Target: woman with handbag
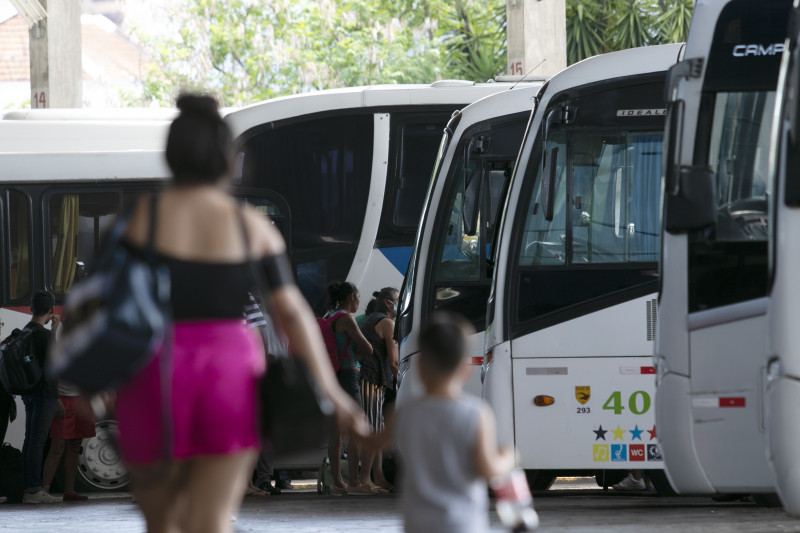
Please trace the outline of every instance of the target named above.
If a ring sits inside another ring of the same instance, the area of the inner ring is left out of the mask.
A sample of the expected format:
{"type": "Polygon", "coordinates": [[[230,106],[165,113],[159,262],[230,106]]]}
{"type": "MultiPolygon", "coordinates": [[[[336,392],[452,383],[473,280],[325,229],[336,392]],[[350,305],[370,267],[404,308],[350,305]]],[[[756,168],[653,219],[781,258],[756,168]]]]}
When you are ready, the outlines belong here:
{"type": "MultiPolygon", "coordinates": [[[[373,293],[374,303],[372,311],[365,318],[361,326],[362,333],[371,344],[373,349],[373,356],[362,359],[361,386],[361,403],[374,433],[380,433],[384,427],[384,404],[386,391],[393,389],[398,370],[398,349],[393,337],[394,325],[398,295],[397,289],[387,287],[373,293]]],[[[384,475],[382,464],[383,459],[381,450],[374,451],[365,449],[361,455],[362,467],[360,481],[374,492],[385,492],[393,488],[384,475]],[[374,473],[374,483],[370,473],[374,473]]]]}
{"type": "Polygon", "coordinates": [[[208,96],[183,95],[177,100],[180,113],[170,128],[165,154],[174,178],[171,186],[159,194],[156,201],[141,197],[133,212],[122,243],[133,252],[144,250],[152,225],[155,255],[171,272],[170,300],[174,322],[168,339],[168,358],[159,352],[132,380],[119,389],[116,407],[121,451],[132,480],[135,499],[145,515],[148,532],[231,532],[230,514],[237,510],[261,444],[257,424],[258,382],[266,367],[262,343],[242,319],[242,310],[249,300],[251,257],[257,258],[276,319],[281,322],[295,354],[303,360],[335,407],[338,422],[357,436],[369,431],[357,406],[337,384],[313,315],[296,286],[280,233],[255,209],[241,209],[225,189],[231,174],[234,153],[232,134],[220,116],[216,102],[208,96]],[[163,429],[162,414],[172,423],[163,429]],[[242,240],[242,223],[250,239],[242,240]]]}

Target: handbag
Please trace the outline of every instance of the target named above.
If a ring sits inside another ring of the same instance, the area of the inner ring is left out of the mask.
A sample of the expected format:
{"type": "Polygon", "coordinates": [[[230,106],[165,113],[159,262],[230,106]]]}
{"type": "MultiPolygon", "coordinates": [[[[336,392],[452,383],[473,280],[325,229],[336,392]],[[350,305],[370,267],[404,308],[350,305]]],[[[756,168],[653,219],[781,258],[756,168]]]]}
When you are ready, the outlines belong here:
{"type": "MultiPolygon", "coordinates": [[[[263,443],[271,447],[277,456],[318,450],[324,447],[334,427],[334,405],[322,390],[301,359],[290,355],[284,350],[275,350],[274,357],[269,362],[266,374],[261,378],[259,398],[260,426],[263,443]]],[[[257,261],[251,257],[248,233],[240,210],[238,217],[248,256],[253,285],[262,303],[267,294],[264,289],[262,279],[257,269],[257,261]]],[[[260,305],[262,314],[266,317],[270,316],[270,323],[277,328],[276,321],[260,305]]]]}
{"type": "Polygon", "coordinates": [[[148,242],[142,254],[133,251],[120,244],[130,217],[128,212],[115,222],[90,274],[73,285],[66,298],[63,328],[49,358],[49,371],[52,376],[75,385],[85,393],[92,394],[119,387],[131,378],[149,362],[157,350],[165,343],[171,321],[169,309],[170,293],[169,271],[166,266],[156,261],[154,247],[158,197],[153,193],[150,204],[150,222],[148,242]]]}

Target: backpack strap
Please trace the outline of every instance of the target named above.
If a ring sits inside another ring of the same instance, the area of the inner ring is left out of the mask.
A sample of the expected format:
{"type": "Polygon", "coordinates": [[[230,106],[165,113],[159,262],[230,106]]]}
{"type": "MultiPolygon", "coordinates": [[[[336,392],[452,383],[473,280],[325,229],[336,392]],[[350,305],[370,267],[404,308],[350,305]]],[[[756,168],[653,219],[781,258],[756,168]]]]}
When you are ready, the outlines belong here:
{"type": "MultiPolygon", "coordinates": [[[[347,314],[347,311],[341,310],[330,311],[326,318],[327,323],[331,324],[331,329],[335,335],[334,325],[332,323],[343,315],[347,314]]],[[[339,354],[339,366],[340,368],[344,360],[345,352],[346,354],[352,339],[348,336],[343,350],[339,354]]]]}

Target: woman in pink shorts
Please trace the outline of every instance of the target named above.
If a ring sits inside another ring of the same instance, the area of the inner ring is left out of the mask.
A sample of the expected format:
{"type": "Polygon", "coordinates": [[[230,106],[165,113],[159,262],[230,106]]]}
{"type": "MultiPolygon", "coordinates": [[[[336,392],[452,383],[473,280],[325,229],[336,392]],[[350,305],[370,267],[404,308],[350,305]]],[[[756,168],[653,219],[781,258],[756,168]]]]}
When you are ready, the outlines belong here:
{"type": "MultiPolygon", "coordinates": [[[[171,273],[171,299],[174,323],[169,359],[171,364],[168,402],[162,401],[160,377],[161,353],[118,393],[116,414],[119,425],[121,451],[131,476],[135,497],[145,516],[149,532],[230,532],[230,513],[237,510],[260,447],[256,416],[258,379],[266,369],[262,343],[241,318],[253,281],[247,257],[257,257],[275,316],[281,322],[297,355],[302,358],[335,405],[339,424],[362,436],[369,431],[356,403],[337,385],[316,321],[295,284],[280,233],[252,208],[241,209],[226,191],[233,160],[233,136],[219,115],[215,100],[202,96],[183,96],[177,101],[180,113],[171,126],[167,144],[167,161],[174,175],[172,186],[157,195],[155,250],[171,273]],[[165,441],[161,415],[164,404],[169,406],[172,431],[165,441]],[[250,250],[246,250],[242,224],[248,233],[250,250]]],[[[143,250],[149,237],[150,197],[138,201],[125,236],[125,245],[133,251],[143,250]]]]}

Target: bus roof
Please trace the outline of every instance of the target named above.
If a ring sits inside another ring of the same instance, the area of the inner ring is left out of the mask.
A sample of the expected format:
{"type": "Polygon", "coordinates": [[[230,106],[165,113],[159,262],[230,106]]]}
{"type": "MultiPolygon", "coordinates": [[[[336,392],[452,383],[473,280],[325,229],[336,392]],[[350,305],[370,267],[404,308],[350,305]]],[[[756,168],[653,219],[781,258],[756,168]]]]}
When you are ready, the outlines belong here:
{"type": "Polygon", "coordinates": [[[382,85],[334,89],[275,98],[239,109],[228,114],[226,118],[236,137],[253,127],[272,122],[310,114],[357,108],[389,108],[402,106],[451,105],[461,107],[486,96],[509,88],[516,84],[541,83],[541,80],[530,80],[522,82],[495,82],[479,83],[456,80],[443,80],[432,84],[382,85]]]}
{"type": "Polygon", "coordinates": [[[683,43],[641,47],[603,54],[585,59],[565,69],[552,77],[547,84],[547,92],[553,94],[574,87],[636,75],[660,72],[666,70],[678,61],[680,52],[683,47],[683,43]]]}
{"type": "Polygon", "coordinates": [[[459,128],[497,117],[527,111],[533,111],[535,98],[541,89],[543,82],[528,84],[521,84],[509,90],[486,96],[467,106],[461,110],[462,117],[459,123],[459,128]]]}

